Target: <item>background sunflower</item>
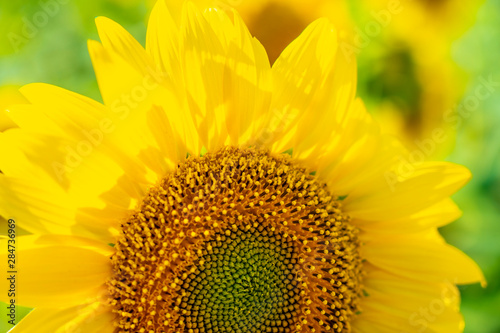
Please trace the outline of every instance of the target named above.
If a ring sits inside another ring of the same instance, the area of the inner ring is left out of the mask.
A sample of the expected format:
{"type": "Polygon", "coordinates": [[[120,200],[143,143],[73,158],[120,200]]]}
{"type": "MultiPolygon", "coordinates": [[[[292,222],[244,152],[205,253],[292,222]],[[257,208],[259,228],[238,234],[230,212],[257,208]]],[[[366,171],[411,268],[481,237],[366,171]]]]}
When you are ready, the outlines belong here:
{"type": "MultiPolygon", "coordinates": [[[[458,1],[421,1],[408,6],[401,0],[404,11],[381,30],[359,54],[359,92],[370,105],[369,109],[378,113],[388,132],[401,135],[413,144],[416,138],[422,145],[414,147],[415,151],[430,155],[447,153],[447,160],[466,165],[474,175],[472,182],[454,198],[465,213],[459,221],[441,230],[447,240],[461,249],[477,261],[484,271],[489,284],[486,290],[472,285],[463,289],[462,309],[467,324],[465,332],[491,333],[500,332],[500,319],[497,314],[500,307],[500,249],[498,244],[500,207],[500,135],[497,129],[500,124],[500,68],[497,61],[500,48],[500,0],[470,1],[466,5],[458,1]],[[442,129],[449,140],[429,143],[435,128],[442,129]],[[424,67],[422,54],[435,57],[434,66],[424,67]],[[417,22],[426,22],[425,29],[417,29],[423,25],[417,22]]],[[[103,15],[118,21],[140,41],[145,35],[145,18],[152,1],[139,0],[73,1],[3,1],[0,5],[0,26],[4,33],[0,37],[0,85],[21,85],[31,82],[48,82],[99,100],[99,94],[84,40],[98,38],[92,18],[103,15]]],[[[242,14],[252,29],[252,13],[282,14],[287,9],[293,14],[299,31],[317,16],[324,15],[346,27],[363,29],[375,19],[372,13],[386,9],[385,1],[325,1],[305,7],[302,1],[206,1],[210,4],[229,4],[248,11],[242,14]]],[[[255,27],[263,27],[262,22],[269,23],[268,29],[274,30],[279,28],[269,15],[256,19],[255,27]]],[[[0,106],[17,93],[2,88],[0,106]]],[[[8,329],[3,312],[6,307],[2,306],[0,333],[8,329]]]]}

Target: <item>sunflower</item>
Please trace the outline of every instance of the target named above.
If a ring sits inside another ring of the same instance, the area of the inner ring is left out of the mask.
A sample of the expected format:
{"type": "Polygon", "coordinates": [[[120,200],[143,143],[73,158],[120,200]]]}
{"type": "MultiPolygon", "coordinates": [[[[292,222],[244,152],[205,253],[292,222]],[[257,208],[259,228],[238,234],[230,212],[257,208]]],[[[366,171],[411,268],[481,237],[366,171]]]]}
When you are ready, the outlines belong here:
{"type": "MultiPolygon", "coordinates": [[[[179,16],[160,0],[151,14],[145,49],[119,25],[101,16],[96,20],[101,42],[88,42],[104,104],[47,84],[31,84],[21,89],[31,104],[9,108],[10,115],[20,128],[1,134],[1,213],[33,234],[16,238],[16,303],[35,308],[11,332],[401,332],[460,332],[463,327],[456,285],[485,281],[476,263],[441,239],[436,228],[457,219],[461,212],[448,197],[467,182],[471,174],[465,167],[445,162],[408,163],[405,148],[381,133],[359,99],[355,98],[356,66],[338,51],[338,32],[326,18],[313,22],[284,51],[271,68],[264,47],[252,37],[236,11],[200,10],[188,2],[179,16]]],[[[2,278],[1,288],[7,290],[10,282],[2,278]]],[[[5,292],[0,300],[9,301],[5,292]]]]}
{"type": "MultiPolygon", "coordinates": [[[[392,119],[393,128],[383,126],[386,132],[402,138],[408,146],[417,150],[421,149],[421,142],[433,137],[435,131],[445,132],[446,140],[433,140],[441,144],[425,154],[436,156],[445,152],[453,142],[454,135],[448,117],[456,111],[458,102],[465,91],[468,76],[454,61],[452,51],[453,43],[459,39],[472,24],[482,0],[466,2],[455,0],[431,1],[426,0],[395,2],[394,10],[390,11],[391,3],[383,0],[357,1],[354,6],[357,15],[353,15],[358,27],[357,35],[367,46],[359,50],[359,62],[363,71],[361,89],[361,94],[370,98],[376,106],[376,116],[386,120],[392,119]],[[377,66],[372,65],[375,60],[379,60],[377,66]]],[[[390,123],[384,120],[383,125],[390,123]]]]}

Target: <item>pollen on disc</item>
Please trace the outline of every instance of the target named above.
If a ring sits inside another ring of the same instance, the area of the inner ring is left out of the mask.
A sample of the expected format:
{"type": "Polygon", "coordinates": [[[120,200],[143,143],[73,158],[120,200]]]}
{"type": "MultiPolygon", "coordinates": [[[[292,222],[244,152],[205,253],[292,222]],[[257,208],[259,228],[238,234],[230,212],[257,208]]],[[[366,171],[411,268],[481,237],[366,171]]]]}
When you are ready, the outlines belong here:
{"type": "Polygon", "coordinates": [[[226,147],[216,152],[186,160],[148,192],[136,212],[122,223],[122,232],[112,259],[114,275],[109,282],[110,303],[116,316],[116,332],[324,332],[350,332],[350,321],[358,310],[362,275],[357,232],[341,209],[341,202],[307,170],[298,166],[286,155],[275,155],[263,150],[226,147]]]}

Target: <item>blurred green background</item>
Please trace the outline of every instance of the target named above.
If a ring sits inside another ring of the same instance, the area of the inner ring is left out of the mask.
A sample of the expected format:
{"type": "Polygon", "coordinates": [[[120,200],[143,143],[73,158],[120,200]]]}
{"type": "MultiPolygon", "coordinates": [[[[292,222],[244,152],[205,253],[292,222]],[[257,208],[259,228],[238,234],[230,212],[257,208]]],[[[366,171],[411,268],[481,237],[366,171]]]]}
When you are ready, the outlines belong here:
{"type": "MultiPolygon", "coordinates": [[[[466,332],[475,333],[500,333],[500,85],[491,97],[483,101],[476,111],[471,114],[458,129],[456,144],[448,160],[466,165],[475,177],[455,198],[464,213],[461,219],[446,227],[442,231],[447,240],[471,256],[482,268],[488,282],[488,287],[484,289],[477,285],[461,288],[463,297],[462,310],[466,320],[466,332]]],[[[476,22],[454,46],[453,55],[456,62],[470,74],[467,94],[472,94],[481,78],[492,78],[500,84],[500,0],[489,0],[478,10],[476,22]]]]}
{"type": "MultiPolygon", "coordinates": [[[[462,309],[466,322],[465,333],[500,333],[500,85],[494,87],[491,95],[481,99],[466,112],[451,120],[465,103],[472,103],[477,89],[486,80],[500,83],[500,0],[472,1],[466,6],[461,2],[448,0],[435,3],[457,3],[453,10],[436,6],[413,13],[407,11],[408,18],[419,17],[424,19],[412,23],[426,26],[415,30],[410,23],[395,21],[369,38],[371,42],[356,49],[359,66],[359,94],[389,133],[400,136],[411,146],[425,139],[434,128],[445,128],[450,138],[427,157],[447,160],[468,166],[474,176],[473,180],[454,197],[464,214],[462,218],[441,230],[446,239],[472,257],[484,271],[489,285],[484,289],[477,285],[462,287],[462,309]],[[457,20],[462,25],[455,29],[457,20]]],[[[95,16],[106,16],[120,23],[143,44],[145,36],[147,17],[152,1],[140,0],[104,0],[96,1],[74,0],[22,0],[0,2],[0,88],[0,108],[21,98],[14,93],[18,87],[31,82],[46,82],[101,100],[86,47],[86,39],[98,39],[94,23],[95,16]]],[[[369,3],[365,1],[349,1],[346,6],[354,26],[363,31],[374,19],[372,10],[378,6],[378,0],[369,3]]],[[[10,326],[5,323],[5,306],[1,305],[0,332],[6,332],[10,326]]],[[[18,316],[27,313],[29,309],[18,309],[18,316]]],[[[335,8],[336,2],[328,3],[335,8]]]]}

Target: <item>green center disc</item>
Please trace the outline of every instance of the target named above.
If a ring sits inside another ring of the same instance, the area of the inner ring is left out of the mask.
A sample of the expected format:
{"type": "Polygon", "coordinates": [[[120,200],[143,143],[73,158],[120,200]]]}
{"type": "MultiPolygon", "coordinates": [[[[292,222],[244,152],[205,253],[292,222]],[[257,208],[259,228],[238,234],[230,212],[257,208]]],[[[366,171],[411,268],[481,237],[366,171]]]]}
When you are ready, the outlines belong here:
{"type": "Polygon", "coordinates": [[[189,275],[182,287],[186,294],[180,308],[186,311],[185,320],[189,329],[198,329],[200,333],[217,327],[215,331],[238,332],[285,332],[287,327],[292,326],[294,315],[299,307],[299,291],[295,277],[294,266],[297,262],[297,257],[291,242],[285,240],[279,235],[266,231],[263,227],[258,230],[253,228],[247,231],[239,230],[229,236],[221,235],[219,241],[211,241],[201,259],[204,263],[196,268],[195,272],[189,275]]]}

